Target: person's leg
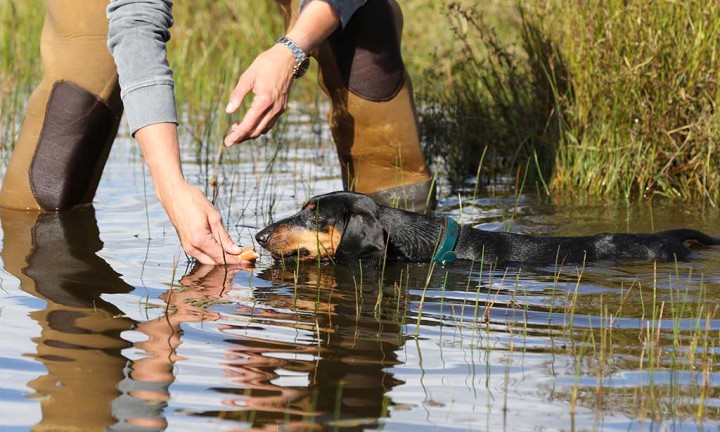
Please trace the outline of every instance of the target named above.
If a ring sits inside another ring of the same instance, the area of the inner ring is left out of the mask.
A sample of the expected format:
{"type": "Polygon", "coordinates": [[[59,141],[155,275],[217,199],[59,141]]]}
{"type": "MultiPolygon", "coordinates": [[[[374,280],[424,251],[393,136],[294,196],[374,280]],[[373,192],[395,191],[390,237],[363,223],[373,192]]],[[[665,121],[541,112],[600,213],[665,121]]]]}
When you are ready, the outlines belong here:
{"type": "Polygon", "coordinates": [[[115,136],[122,112],[117,75],[114,62],[107,48],[107,20],[104,14],[108,0],[67,0],[61,1],[45,0],[46,14],[41,40],[41,49],[44,77],[29,99],[25,118],[4,178],[0,195],[0,206],[7,208],[29,210],[63,210],[92,201],[112,142],[115,136]]]}
{"type": "MultiPolygon", "coordinates": [[[[369,0],[353,16],[344,29],[336,32],[313,54],[320,63],[320,84],[331,99],[330,125],[340,161],[345,189],[368,194],[381,204],[396,206],[417,211],[424,211],[427,203],[434,204],[434,195],[431,189],[431,176],[421,148],[411,82],[401,57],[400,40],[402,28],[402,13],[395,0],[369,0]]],[[[291,5],[286,1],[279,1],[289,24],[294,21],[299,1],[293,0],[291,5]]]]}

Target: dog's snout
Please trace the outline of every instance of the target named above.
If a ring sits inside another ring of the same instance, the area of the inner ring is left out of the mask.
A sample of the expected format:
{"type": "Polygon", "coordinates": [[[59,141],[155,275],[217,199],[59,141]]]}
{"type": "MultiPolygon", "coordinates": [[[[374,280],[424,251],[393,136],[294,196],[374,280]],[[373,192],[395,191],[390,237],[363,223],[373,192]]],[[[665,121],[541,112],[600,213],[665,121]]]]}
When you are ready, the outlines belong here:
{"type": "Polygon", "coordinates": [[[267,229],[264,229],[257,233],[255,237],[258,242],[261,246],[265,247],[269,241],[271,232],[267,229]]]}

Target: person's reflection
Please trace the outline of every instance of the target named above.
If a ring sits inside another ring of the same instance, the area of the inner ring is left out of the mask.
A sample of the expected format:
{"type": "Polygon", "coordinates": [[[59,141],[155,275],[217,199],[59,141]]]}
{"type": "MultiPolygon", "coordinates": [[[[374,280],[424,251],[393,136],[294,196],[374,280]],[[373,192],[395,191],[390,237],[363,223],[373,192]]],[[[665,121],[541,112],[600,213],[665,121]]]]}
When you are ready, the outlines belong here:
{"type": "MultiPolygon", "coordinates": [[[[391,404],[386,394],[403,382],[396,379],[388,369],[401,363],[397,357],[405,340],[399,316],[395,315],[395,305],[391,294],[383,303],[383,294],[379,298],[378,285],[379,275],[372,274],[366,269],[363,275],[355,269],[339,266],[312,266],[290,273],[285,270],[276,270],[272,276],[277,280],[293,281],[298,278],[304,288],[299,290],[295,303],[300,312],[318,311],[313,318],[304,313],[305,321],[314,322],[318,329],[320,350],[311,377],[310,386],[314,399],[315,408],[319,415],[316,420],[326,424],[341,420],[346,427],[358,421],[373,423],[378,419],[385,417],[391,404]]],[[[275,293],[267,291],[258,297],[263,301],[276,302],[283,299],[275,293]]],[[[369,424],[357,423],[356,428],[360,430],[369,424]]],[[[402,301],[398,296],[393,299],[402,301]]]]}
{"type": "Polygon", "coordinates": [[[34,430],[95,430],[107,428],[116,422],[110,403],[120,394],[117,387],[124,377],[123,370],[127,362],[120,351],[130,345],[120,337],[121,332],[130,329],[134,323],[129,319],[123,318],[121,310],[99,297],[104,293],[125,293],[131,290],[102,258],[95,255],[102,247],[92,207],[60,214],[38,214],[3,210],[0,215],[4,236],[2,253],[5,269],[19,279],[23,290],[47,302],[45,309],[32,312],[31,316],[41,327],[40,336],[33,341],[38,345],[35,357],[47,369],[47,373],[27,384],[36,391],[41,404],[42,420],[35,426],[34,430]]]}
{"type": "Polygon", "coordinates": [[[232,385],[214,390],[225,394],[224,401],[230,410],[197,414],[244,421],[255,427],[283,424],[303,428],[340,421],[383,418],[390,403],[386,393],[400,383],[386,369],[399,363],[396,353],[404,342],[399,318],[391,315],[405,306],[385,300],[376,305],[377,283],[369,274],[364,284],[355,273],[341,267],[303,267],[299,273],[268,270],[260,276],[273,282],[269,289],[252,289],[254,303],[241,302],[220,308],[231,312],[225,316],[209,305],[237,289],[231,282],[239,268],[197,267],[181,279],[182,288],[169,290],[160,297],[167,303],[166,313],[150,321],[138,323],[128,318],[115,306],[100,297],[106,293],[127,293],[133,289],[96,253],[102,248],[92,207],[61,214],[38,215],[7,211],[0,213],[4,235],[2,256],[6,269],[19,279],[24,290],[48,302],[45,309],[31,313],[41,328],[36,357],[47,368],[47,374],[29,383],[41,400],[42,418],[35,430],[161,430],[168,427],[163,412],[167,404],[184,323],[225,319],[228,324],[240,318],[266,330],[267,338],[245,336],[248,325],[222,324],[219,329],[227,333],[226,371],[232,385]],[[146,355],[131,363],[120,352],[133,345],[121,338],[121,332],[132,329],[145,333],[147,340],[133,344],[146,355]],[[304,332],[302,340],[277,340],[272,332],[288,328],[304,332]],[[307,381],[303,386],[276,380],[289,373],[305,375],[307,381]],[[358,286],[364,293],[356,293],[351,287],[358,286]]]}
{"type": "Polygon", "coordinates": [[[167,428],[164,412],[169,396],[169,386],[174,381],[173,366],[176,359],[175,352],[180,343],[180,323],[208,319],[185,309],[185,298],[196,294],[168,292],[161,297],[175,306],[171,313],[140,324],[124,315],[118,307],[100,297],[104,294],[129,293],[132,289],[97,253],[102,247],[93,208],[89,207],[63,213],[37,214],[2,210],[0,214],[4,236],[2,254],[5,268],[19,279],[23,290],[47,302],[45,309],[33,312],[31,316],[41,327],[40,337],[36,339],[37,353],[33,356],[45,366],[48,373],[27,384],[36,391],[41,404],[42,418],[34,430],[110,430],[155,431],[167,428]],[[131,328],[144,333],[148,340],[133,344],[145,353],[144,357],[132,362],[122,355],[122,350],[133,345],[122,338],[121,333],[131,328]]]}

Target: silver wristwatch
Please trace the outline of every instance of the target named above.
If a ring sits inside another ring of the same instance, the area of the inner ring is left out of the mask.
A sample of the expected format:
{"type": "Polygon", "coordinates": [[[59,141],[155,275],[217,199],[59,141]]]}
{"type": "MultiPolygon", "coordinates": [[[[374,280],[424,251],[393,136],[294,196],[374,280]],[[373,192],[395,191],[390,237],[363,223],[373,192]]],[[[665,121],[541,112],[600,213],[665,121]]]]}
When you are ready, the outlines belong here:
{"type": "Polygon", "coordinates": [[[293,71],[293,77],[298,78],[302,77],[307,71],[309,66],[309,58],[307,54],[291,39],[286,36],[283,36],[276,41],[276,44],[281,44],[285,46],[290,50],[293,55],[295,59],[295,65],[293,71]]]}

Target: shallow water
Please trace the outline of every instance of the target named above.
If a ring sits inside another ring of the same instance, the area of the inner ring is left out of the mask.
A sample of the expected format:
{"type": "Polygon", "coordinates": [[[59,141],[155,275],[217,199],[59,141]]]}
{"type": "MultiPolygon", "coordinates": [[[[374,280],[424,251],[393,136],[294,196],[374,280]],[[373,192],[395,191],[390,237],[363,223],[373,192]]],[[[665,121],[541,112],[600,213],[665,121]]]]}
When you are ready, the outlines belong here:
{"type": "MultiPolygon", "coordinates": [[[[703,249],[682,263],[602,263],[579,267],[490,270],[466,263],[434,268],[424,264],[389,264],[383,272],[314,264],[278,266],[264,253],[254,268],[230,269],[189,266],[171,226],[153,195],[136,150],[128,139],[117,139],[93,208],[45,217],[9,212],[1,214],[3,237],[0,316],[0,430],[239,430],[253,428],[384,430],[715,430],[720,416],[719,334],[720,250],[703,249]]],[[[309,196],[341,188],[334,151],[325,144],[307,147],[254,144],[231,150],[220,169],[218,202],[232,233],[242,245],[252,244],[254,233],[272,219],[293,213],[309,196]]],[[[646,231],[688,226],[719,235],[717,210],[691,210],[681,205],[589,206],[543,202],[533,195],[511,196],[500,186],[473,200],[471,185],[467,194],[442,194],[438,212],[482,228],[536,234],[581,235],[605,231],[646,231]]],[[[189,179],[207,189],[213,165],[193,156],[185,165],[189,179]]]]}

